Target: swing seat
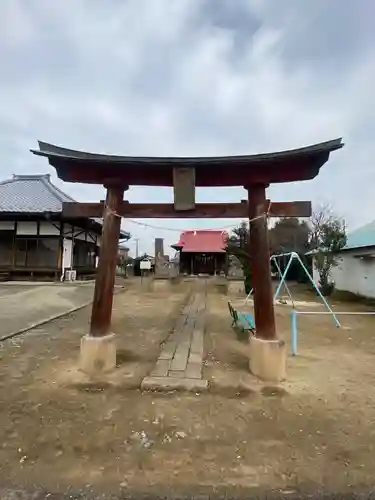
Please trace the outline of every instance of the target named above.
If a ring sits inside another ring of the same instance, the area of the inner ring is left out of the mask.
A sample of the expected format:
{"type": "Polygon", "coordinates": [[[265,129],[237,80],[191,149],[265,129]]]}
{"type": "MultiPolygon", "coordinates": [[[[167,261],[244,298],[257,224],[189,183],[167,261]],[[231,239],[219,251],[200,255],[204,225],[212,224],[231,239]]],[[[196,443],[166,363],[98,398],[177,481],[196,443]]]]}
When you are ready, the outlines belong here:
{"type": "Polygon", "coordinates": [[[233,306],[229,300],[228,302],[228,306],[230,314],[232,318],[232,327],[235,326],[239,328],[244,331],[248,331],[255,335],[255,321],[252,315],[248,313],[242,313],[236,310],[233,306]]]}

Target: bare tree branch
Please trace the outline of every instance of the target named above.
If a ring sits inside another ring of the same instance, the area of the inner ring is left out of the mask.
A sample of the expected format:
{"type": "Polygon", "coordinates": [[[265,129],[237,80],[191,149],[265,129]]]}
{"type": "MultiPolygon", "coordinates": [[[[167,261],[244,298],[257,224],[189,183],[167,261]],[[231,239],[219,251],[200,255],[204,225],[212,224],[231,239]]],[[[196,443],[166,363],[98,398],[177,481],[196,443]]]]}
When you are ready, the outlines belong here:
{"type": "Polygon", "coordinates": [[[335,215],[330,205],[325,204],[319,207],[313,214],[310,220],[310,233],[309,244],[311,249],[315,251],[315,260],[317,269],[319,274],[320,284],[324,292],[332,288],[330,281],[332,269],[338,264],[338,258],[337,253],[345,246],[347,241],[345,223],[342,218],[335,215]]]}

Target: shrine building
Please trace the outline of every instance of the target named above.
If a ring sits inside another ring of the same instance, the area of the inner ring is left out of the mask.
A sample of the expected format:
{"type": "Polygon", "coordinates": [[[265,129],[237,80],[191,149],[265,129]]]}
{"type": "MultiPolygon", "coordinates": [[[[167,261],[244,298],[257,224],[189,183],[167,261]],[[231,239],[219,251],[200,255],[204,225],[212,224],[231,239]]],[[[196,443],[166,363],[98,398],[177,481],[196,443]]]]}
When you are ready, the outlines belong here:
{"type": "Polygon", "coordinates": [[[228,235],[225,231],[205,230],[193,230],[181,233],[179,242],[170,246],[179,252],[179,270],[180,274],[197,275],[217,275],[222,273],[227,274],[227,255],[226,248],[228,235]]]}

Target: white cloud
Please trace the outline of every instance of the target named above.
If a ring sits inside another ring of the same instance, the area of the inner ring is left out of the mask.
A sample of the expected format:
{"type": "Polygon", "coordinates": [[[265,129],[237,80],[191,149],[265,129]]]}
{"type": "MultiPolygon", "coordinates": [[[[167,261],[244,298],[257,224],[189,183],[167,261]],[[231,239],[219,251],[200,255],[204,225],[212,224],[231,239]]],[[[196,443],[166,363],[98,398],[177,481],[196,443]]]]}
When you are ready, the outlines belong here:
{"type": "MultiPolygon", "coordinates": [[[[375,36],[369,20],[374,9],[371,0],[361,0],[355,4],[321,0],[307,4],[294,0],[237,0],[126,0],[3,0],[0,7],[0,50],[2,66],[0,120],[1,178],[16,173],[52,171],[43,159],[34,157],[29,152],[39,139],[79,149],[118,154],[147,155],[182,155],[239,154],[287,149],[342,136],[347,144],[344,149],[334,154],[317,179],[309,182],[272,187],[270,191],[274,200],[308,199],[331,202],[337,212],[342,213],[352,227],[370,220],[375,207],[371,188],[375,181],[375,172],[372,168],[375,94],[372,89],[375,76],[375,36]],[[336,14],[340,3],[340,18],[336,14]]],[[[172,199],[171,189],[131,188],[129,198],[133,201],[166,201],[172,199]]],[[[233,201],[244,197],[243,189],[198,190],[199,201],[233,201]]],[[[179,228],[227,226],[232,221],[147,221],[151,224],[179,228]]],[[[155,231],[128,223],[122,224],[140,239],[140,250],[152,252],[155,231]]],[[[63,185],[64,190],[82,200],[103,198],[102,187],[63,185]]],[[[169,244],[178,238],[178,233],[160,231],[169,244]]]]}

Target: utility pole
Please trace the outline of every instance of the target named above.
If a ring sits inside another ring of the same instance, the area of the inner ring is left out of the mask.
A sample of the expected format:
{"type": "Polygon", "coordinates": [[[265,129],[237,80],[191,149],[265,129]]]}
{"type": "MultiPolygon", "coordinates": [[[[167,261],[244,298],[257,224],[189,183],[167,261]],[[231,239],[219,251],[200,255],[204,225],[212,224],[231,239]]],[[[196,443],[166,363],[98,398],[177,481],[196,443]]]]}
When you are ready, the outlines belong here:
{"type": "Polygon", "coordinates": [[[139,238],[135,238],[136,246],[136,258],[138,258],[139,254],[139,238]]]}

